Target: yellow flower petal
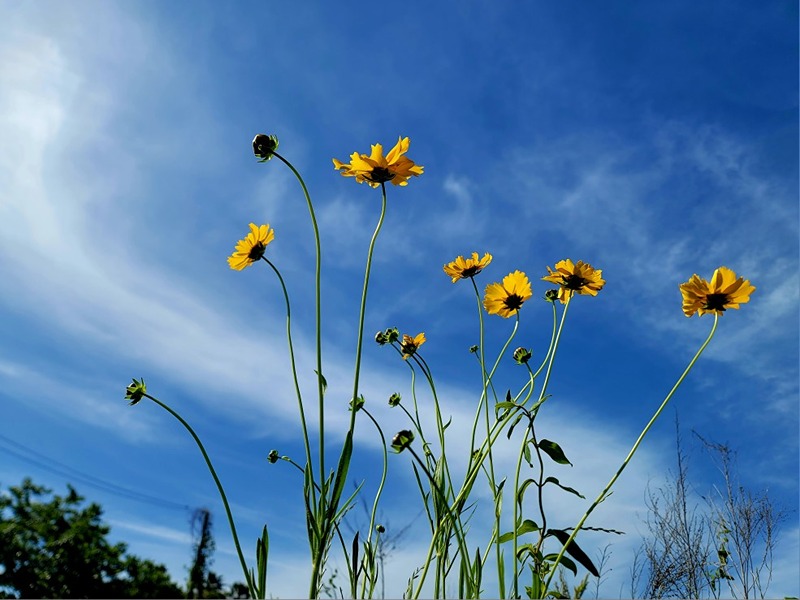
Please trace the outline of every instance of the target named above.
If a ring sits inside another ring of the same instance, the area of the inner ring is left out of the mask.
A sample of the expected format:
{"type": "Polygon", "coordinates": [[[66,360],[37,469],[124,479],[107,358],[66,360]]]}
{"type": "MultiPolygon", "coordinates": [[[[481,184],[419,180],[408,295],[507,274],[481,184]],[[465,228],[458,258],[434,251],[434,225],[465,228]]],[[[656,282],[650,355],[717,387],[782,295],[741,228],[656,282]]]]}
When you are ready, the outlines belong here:
{"type": "Polygon", "coordinates": [[[406,186],[410,177],[421,175],[424,170],[422,166],[416,164],[410,159],[404,155],[408,150],[410,143],[409,137],[401,138],[388,154],[384,157],[382,144],[372,144],[370,155],[355,153],[351,154],[349,165],[333,158],[334,168],[347,177],[354,177],[359,184],[365,182],[372,187],[377,187],[383,183],[391,181],[393,185],[406,186]]]}
{"type": "Polygon", "coordinates": [[[486,286],[484,297],[484,306],[488,314],[497,314],[502,317],[507,318],[517,314],[523,303],[532,296],[531,284],[524,272],[516,271],[506,276],[501,283],[493,283],[486,286]]]}
{"type": "Polygon", "coordinates": [[[723,266],[715,270],[709,282],[695,274],[686,282],[679,286],[682,296],[682,310],[688,318],[696,313],[700,316],[707,313],[721,315],[728,309],[739,309],[740,304],[749,303],[751,293],[756,289],[749,281],[737,276],[731,269],[723,266]]]}

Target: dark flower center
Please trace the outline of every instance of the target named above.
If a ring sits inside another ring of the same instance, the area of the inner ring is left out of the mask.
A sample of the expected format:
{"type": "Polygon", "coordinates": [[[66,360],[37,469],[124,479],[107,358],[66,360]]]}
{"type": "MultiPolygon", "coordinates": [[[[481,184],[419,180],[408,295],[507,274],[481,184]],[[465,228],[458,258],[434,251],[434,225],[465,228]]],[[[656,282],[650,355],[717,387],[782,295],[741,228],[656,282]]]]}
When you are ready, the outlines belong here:
{"type": "Polygon", "coordinates": [[[260,260],[263,256],[265,251],[266,245],[261,242],[257,242],[252,248],[248,254],[248,258],[253,261],[260,260]]]}
{"type": "Polygon", "coordinates": [[[465,267],[461,273],[461,277],[464,278],[472,277],[481,271],[482,269],[480,266],[476,265],[475,266],[465,267]]]}
{"type": "Polygon", "coordinates": [[[395,176],[388,168],[380,167],[376,167],[372,169],[370,174],[365,176],[367,179],[375,183],[381,183],[391,181],[395,176]]]}
{"type": "Polygon", "coordinates": [[[575,274],[572,274],[564,277],[564,281],[563,286],[569,289],[574,290],[579,290],[583,288],[588,282],[586,279],[575,274]]]}
{"type": "Polygon", "coordinates": [[[405,344],[401,344],[401,350],[403,354],[410,356],[414,354],[417,350],[417,346],[414,342],[410,342],[405,344]]]}
{"type": "Polygon", "coordinates": [[[510,294],[505,298],[503,302],[507,309],[512,310],[518,310],[522,305],[524,301],[522,297],[518,295],[514,294],[510,294]]]}
{"type": "Polygon", "coordinates": [[[711,294],[707,295],[705,304],[704,309],[708,310],[712,310],[725,311],[727,305],[729,301],[728,295],[719,293],[717,294],[711,294]]]}

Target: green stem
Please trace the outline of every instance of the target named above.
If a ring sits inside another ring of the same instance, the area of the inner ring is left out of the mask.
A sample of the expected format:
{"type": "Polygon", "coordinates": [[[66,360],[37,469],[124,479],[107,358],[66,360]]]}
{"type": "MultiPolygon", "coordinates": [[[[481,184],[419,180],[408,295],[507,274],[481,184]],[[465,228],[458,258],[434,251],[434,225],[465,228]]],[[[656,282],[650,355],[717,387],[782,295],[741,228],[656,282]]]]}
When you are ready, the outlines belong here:
{"type": "MultiPolygon", "coordinates": [[[[355,400],[358,396],[363,340],[363,335],[367,295],[373,255],[374,247],[385,217],[387,204],[385,184],[381,182],[382,198],[381,213],[377,224],[370,242],[367,257],[360,309],[359,318],[355,370],[352,399],[355,400]]],[[[351,411],[350,430],[352,432],[355,426],[355,411],[351,411]]]]}
{"type": "Polygon", "coordinates": [[[297,372],[291,330],[291,313],[289,297],[284,280],[276,266],[268,259],[262,256],[262,258],[274,271],[278,278],[282,289],[285,301],[287,318],[286,323],[286,328],[290,358],[292,374],[297,397],[306,454],[306,458],[311,477],[311,482],[315,481],[313,470],[312,458],[308,433],[302,397],[297,372]]]}
{"type": "Polygon", "coordinates": [[[565,304],[561,320],[552,345],[552,349],[545,374],[545,377],[539,397],[539,402],[541,402],[545,397],[559,343],[568,310],[572,296],[569,296],[565,304]]]}
{"type": "Polygon", "coordinates": [[[246,564],[241,548],[232,514],[223,486],[201,441],[191,426],[175,411],[167,405],[151,395],[145,393],[143,395],[161,407],[168,412],[180,422],[193,438],[200,450],[208,468],[215,482],[226,512],[228,521],[243,573],[250,593],[252,597],[256,598],[255,588],[246,564]]]}
{"type": "MultiPolygon", "coordinates": [[[[436,483],[435,478],[428,470],[423,462],[413,449],[409,446],[407,449],[411,454],[430,481],[432,489],[439,494],[441,503],[444,507],[455,534],[461,555],[469,566],[469,554],[463,534],[462,528],[457,526],[458,520],[450,507],[447,499],[442,491],[436,483]]],[[[419,580],[418,586],[416,592],[411,596],[415,599],[418,598],[425,580],[432,556],[432,552],[438,537],[443,533],[444,518],[441,518],[432,537],[427,556],[425,566],[419,580]]],[[[469,577],[471,582],[475,582],[474,573],[469,569],[469,577]]]]}
{"type": "Polygon", "coordinates": [[[545,585],[545,590],[548,590],[552,579],[566,549],[572,542],[591,513],[608,495],[610,490],[630,461],[644,438],[695,364],[713,337],[717,327],[719,314],[715,314],[714,324],[708,336],[652,417],[642,431],[628,454],[619,468],[585,513],[573,530],[567,541],[561,549],[553,565],[545,585]]]}
{"type": "Polygon", "coordinates": [[[325,512],[325,492],[324,488],[325,474],[325,460],[324,455],[325,439],[324,416],[324,390],[322,364],[321,283],[321,260],[322,256],[319,230],[312,202],[306,185],[301,175],[289,161],[275,151],[274,156],[283,162],[294,174],[301,186],[308,206],[314,233],[316,258],[315,267],[315,310],[316,332],[316,357],[318,392],[319,430],[319,454],[320,476],[323,487],[323,493],[321,497],[321,511],[325,512]]]}
{"type": "MultiPolygon", "coordinates": [[[[388,453],[386,449],[386,439],[377,421],[366,409],[362,408],[363,411],[372,422],[376,428],[380,436],[383,453],[383,468],[380,481],[373,504],[370,516],[369,527],[369,532],[367,540],[367,544],[371,543],[373,533],[375,529],[375,522],[379,500],[382,495],[388,472],[388,453]]],[[[361,597],[365,597],[367,579],[365,576],[361,597]]],[[[371,588],[370,598],[377,579],[373,578],[371,584],[371,588]]],[[[376,542],[376,550],[380,541],[376,542]]],[[[374,574],[374,564],[372,568],[374,574]]]]}
{"type": "MultiPolygon", "coordinates": [[[[479,319],[479,347],[482,382],[482,389],[481,398],[484,404],[484,411],[487,439],[491,436],[491,427],[488,394],[488,380],[485,368],[484,335],[483,307],[481,301],[480,294],[474,277],[470,277],[477,300],[479,319]]],[[[495,540],[495,548],[498,576],[498,598],[505,598],[505,581],[502,575],[502,561],[500,521],[501,511],[497,509],[498,495],[496,484],[492,447],[490,445],[488,454],[489,470],[489,481],[495,503],[495,529],[497,533],[495,540]]],[[[474,449],[474,439],[471,448],[471,457],[474,449]]]]}

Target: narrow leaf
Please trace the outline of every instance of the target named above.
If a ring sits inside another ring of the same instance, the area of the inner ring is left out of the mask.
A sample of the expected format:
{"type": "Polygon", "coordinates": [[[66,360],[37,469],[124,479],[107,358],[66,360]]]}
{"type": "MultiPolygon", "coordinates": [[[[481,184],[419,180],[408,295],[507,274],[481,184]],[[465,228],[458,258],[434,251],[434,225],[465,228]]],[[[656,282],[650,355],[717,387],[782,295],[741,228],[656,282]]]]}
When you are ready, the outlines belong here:
{"type": "Polygon", "coordinates": [[[585,500],[585,497],[574,489],[573,488],[562,485],[557,478],[551,476],[545,479],[544,484],[549,483],[553,483],[562,489],[575,495],[585,500]]]}
{"type": "MultiPolygon", "coordinates": [[[[595,577],[599,577],[599,573],[588,556],[577,544],[574,540],[566,547],[566,552],[569,554],[595,577]]],[[[565,530],[549,529],[546,534],[546,537],[551,535],[555,537],[560,541],[562,545],[566,544],[570,536],[565,530]]]]}

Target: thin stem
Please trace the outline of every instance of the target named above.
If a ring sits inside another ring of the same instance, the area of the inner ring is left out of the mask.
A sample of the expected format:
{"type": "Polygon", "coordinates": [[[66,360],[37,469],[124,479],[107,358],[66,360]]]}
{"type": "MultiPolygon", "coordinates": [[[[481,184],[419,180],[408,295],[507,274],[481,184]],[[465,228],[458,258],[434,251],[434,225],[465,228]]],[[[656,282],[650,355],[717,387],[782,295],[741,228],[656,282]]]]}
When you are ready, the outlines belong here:
{"type": "Polygon", "coordinates": [[[545,397],[553,366],[561,335],[572,296],[568,297],[563,310],[561,320],[552,345],[552,349],[541,391],[539,397],[539,402],[545,397]]]}
{"type": "Polygon", "coordinates": [[[319,426],[319,454],[320,476],[323,487],[323,493],[321,497],[322,504],[321,509],[324,514],[326,501],[324,488],[325,474],[325,459],[324,455],[325,439],[324,416],[324,390],[322,364],[322,358],[321,289],[321,245],[318,225],[309,192],[301,175],[290,162],[275,151],[273,155],[283,162],[294,174],[301,186],[306,200],[310,215],[314,234],[316,258],[315,265],[315,310],[316,332],[316,357],[318,392],[319,426]]]}
{"type": "Polygon", "coordinates": [[[715,314],[715,319],[711,330],[708,336],[652,417],[642,431],[628,454],[619,468],[582,517],[561,549],[553,565],[545,585],[545,590],[548,590],[551,581],[567,547],[571,544],[585,522],[596,506],[606,499],[610,490],[630,461],[647,433],[658,418],[674,394],[682,383],[713,337],[717,327],[719,314],[715,314]]]}
{"type": "Polygon", "coordinates": [[[234,542],[246,582],[250,593],[252,597],[256,598],[255,588],[246,564],[241,548],[232,514],[223,486],[201,441],[191,426],[175,411],[166,404],[154,397],[146,393],[142,394],[168,412],[180,422],[193,438],[200,450],[208,468],[214,480],[223,503],[234,542]]]}
{"type": "MultiPolygon", "coordinates": [[[[362,409],[367,416],[373,423],[381,438],[381,445],[383,452],[383,467],[380,481],[373,504],[373,506],[370,514],[369,529],[367,544],[371,543],[373,533],[375,529],[375,522],[379,500],[383,492],[388,472],[388,453],[386,449],[386,440],[378,422],[367,410],[362,407],[362,409]]],[[[365,577],[361,596],[365,598],[366,586],[367,582],[365,577]]],[[[380,541],[376,542],[376,551],[380,541]]],[[[372,586],[374,589],[374,581],[372,586]]]]}
{"type": "MultiPolygon", "coordinates": [[[[483,308],[478,288],[474,277],[470,277],[477,299],[479,319],[479,347],[482,381],[482,388],[481,399],[484,404],[484,411],[487,439],[491,434],[491,423],[487,390],[489,381],[485,370],[484,334],[483,308]]],[[[489,466],[488,471],[489,481],[495,503],[495,522],[496,538],[495,549],[498,573],[498,584],[499,598],[505,598],[505,582],[502,573],[502,557],[500,537],[500,521],[501,511],[497,509],[498,493],[496,482],[492,448],[490,445],[488,455],[489,466]]],[[[474,440],[470,450],[474,450],[474,440]]],[[[517,320],[519,317],[517,312],[517,320]]]]}
{"type": "MultiPolygon", "coordinates": [[[[312,483],[314,480],[312,458],[308,433],[302,397],[297,372],[291,330],[291,311],[289,298],[286,286],[283,278],[276,266],[266,257],[262,256],[262,259],[273,269],[279,280],[283,293],[285,301],[287,318],[286,323],[286,328],[292,373],[298,404],[304,441],[307,462],[311,475],[312,483]]],[[[314,500],[316,504],[316,496],[314,500]]]]}
{"type": "MultiPolygon", "coordinates": [[[[355,370],[352,399],[355,400],[358,396],[362,351],[365,314],[367,297],[374,247],[385,217],[387,204],[385,184],[381,182],[382,198],[382,202],[380,216],[369,245],[360,307],[359,318],[355,370]]],[[[355,426],[355,411],[351,412],[350,431],[353,431],[355,426]]]]}

